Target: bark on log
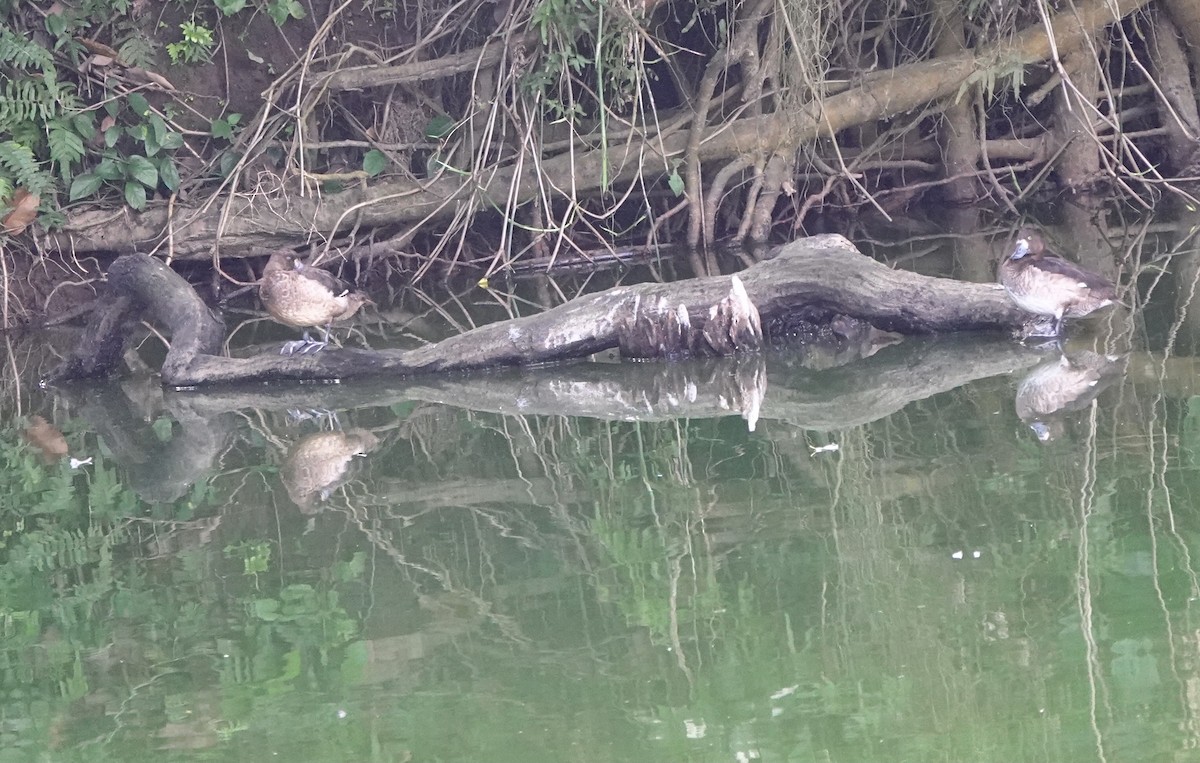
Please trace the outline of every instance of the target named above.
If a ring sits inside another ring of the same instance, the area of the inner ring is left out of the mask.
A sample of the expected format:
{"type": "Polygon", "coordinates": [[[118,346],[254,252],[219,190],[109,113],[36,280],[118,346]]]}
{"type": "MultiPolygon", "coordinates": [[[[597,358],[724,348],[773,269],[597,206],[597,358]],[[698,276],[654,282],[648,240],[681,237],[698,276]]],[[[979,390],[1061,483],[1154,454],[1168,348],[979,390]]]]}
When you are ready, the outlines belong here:
{"type": "MultiPolygon", "coordinates": [[[[216,243],[232,251],[288,245],[300,232],[314,230],[331,237],[356,225],[362,228],[416,222],[428,216],[451,215],[463,205],[501,208],[535,198],[545,190],[533,173],[522,172],[519,164],[465,179],[448,175],[432,180],[379,182],[368,191],[348,190],[340,194],[289,198],[286,206],[266,205],[258,197],[236,198],[227,210],[217,203],[206,210],[177,209],[173,218],[163,206],[116,220],[111,212],[90,212],[74,217],[65,229],[44,238],[45,247],[77,253],[138,251],[161,245],[171,228],[175,258],[207,258],[216,243]]],[[[966,80],[992,68],[1034,63],[1077,49],[1088,36],[1146,4],[1150,0],[1087,0],[1053,18],[1054,45],[1041,24],[1027,28],[1004,44],[892,69],[865,78],[860,87],[811,103],[809,108],[794,114],[777,113],[738,120],[705,138],[698,147],[699,160],[726,159],[751,151],[788,153],[804,143],[862,123],[903,113],[935,100],[956,95],[966,80]]],[[[545,177],[574,178],[571,184],[577,194],[597,190],[602,182],[625,183],[641,175],[666,174],[673,158],[686,154],[690,133],[681,131],[666,135],[651,134],[591,151],[578,150],[542,159],[538,164],[545,177]]]]}
{"type": "MultiPolygon", "coordinates": [[[[484,326],[430,346],[412,350],[329,350],[299,357],[265,354],[249,358],[220,357],[222,326],[187,283],[159,261],[143,254],[120,257],[109,270],[109,286],[139,311],[145,309],[173,338],[162,372],[163,385],[179,387],[266,381],[335,380],[379,376],[401,377],[417,374],[531,364],[582,357],[628,343],[624,332],[642,328],[641,306],[669,306],[671,316],[681,304],[691,317],[689,346],[694,346],[731,290],[731,276],[717,276],[674,283],[627,286],[573,300],[539,315],[484,326]]],[[[799,240],[781,248],[774,257],[738,274],[765,325],[803,321],[819,323],[846,315],[884,330],[908,334],[1016,328],[1027,318],[995,284],[968,283],[895,270],[859,253],[848,240],[835,234],[799,240]]],[[[50,381],[110,375],[116,371],[113,343],[123,341],[122,322],[107,316],[104,331],[93,328],[75,355],[52,375],[50,381]]]]}

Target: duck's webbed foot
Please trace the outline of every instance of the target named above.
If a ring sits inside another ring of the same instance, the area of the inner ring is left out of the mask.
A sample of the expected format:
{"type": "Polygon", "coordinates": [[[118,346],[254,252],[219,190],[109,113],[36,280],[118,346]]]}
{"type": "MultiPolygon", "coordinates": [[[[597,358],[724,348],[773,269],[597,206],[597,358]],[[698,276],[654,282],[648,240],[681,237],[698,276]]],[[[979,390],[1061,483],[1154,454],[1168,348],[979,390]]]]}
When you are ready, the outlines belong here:
{"type": "Polygon", "coordinates": [[[303,335],[302,339],[284,343],[280,351],[282,355],[308,354],[317,352],[325,348],[329,342],[322,340],[314,340],[306,330],[303,335]]]}
{"type": "Polygon", "coordinates": [[[308,409],[287,409],[288,422],[297,425],[305,421],[315,421],[321,430],[338,431],[343,429],[336,411],[326,409],[310,408],[308,409]]]}
{"type": "Polygon", "coordinates": [[[1062,332],[1062,320],[1043,316],[1025,324],[1017,334],[1022,341],[1032,339],[1038,340],[1051,339],[1060,339],[1062,332]]]}

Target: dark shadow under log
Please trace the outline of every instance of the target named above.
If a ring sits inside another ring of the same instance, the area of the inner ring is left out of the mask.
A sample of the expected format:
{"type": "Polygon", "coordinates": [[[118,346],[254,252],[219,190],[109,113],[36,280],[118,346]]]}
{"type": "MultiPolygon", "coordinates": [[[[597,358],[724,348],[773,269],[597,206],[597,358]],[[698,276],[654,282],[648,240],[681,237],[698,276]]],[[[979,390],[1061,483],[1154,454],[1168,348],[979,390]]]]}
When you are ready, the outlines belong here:
{"type": "MultiPolygon", "coordinates": [[[[571,301],[544,313],[481,327],[421,349],[372,351],[339,349],[301,356],[261,355],[245,359],[218,356],[224,327],[183,279],[157,260],[145,255],[127,255],[116,260],[107,277],[115,301],[126,299],[131,315],[106,315],[102,324],[93,325],[73,356],[51,375],[49,382],[108,376],[115,373],[127,322],[145,312],[171,335],[171,346],[162,369],[162,384],[177,387],[269,381],[334,380],[380,376],[394,377],[570,360],[630,343],[631,330],[644,330],[648,315],[677,331],[681,305],[686,311],[683,346],[704,355],[729,352],[703,343],[707,322],[728,306],[733,279],[726,275],[666,284],[624,286],[571,301]]],[[[764,325],[826,322],[845,315],[887,331],[910,334],[1013,329],[1027,318],[995,284],[970,283],[894,270],[858,252],[850,242],[835,234],[798,240],[780,248],[775,256],[738,274],[764,325]]]]}

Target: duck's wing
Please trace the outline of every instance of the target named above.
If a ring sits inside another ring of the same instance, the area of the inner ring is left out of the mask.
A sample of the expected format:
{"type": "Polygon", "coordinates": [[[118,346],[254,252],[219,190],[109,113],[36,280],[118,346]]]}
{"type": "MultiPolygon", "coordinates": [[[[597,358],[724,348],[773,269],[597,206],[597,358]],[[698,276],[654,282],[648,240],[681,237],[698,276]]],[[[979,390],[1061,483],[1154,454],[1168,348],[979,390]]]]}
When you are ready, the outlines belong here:
{"type": "Polygon", "coordinates": [[[319,285],[337,297],[352,290],[351,285],[330,273],[320,268],[307,265],[297,261],[295,271],[305,278],[319,285]]]}
{"type": "Polygon", "coordinates": [[[1102,275],[1087,270],[1063,258],[1046,256],[1037,261],[1037,267],[1060,283],[1062,288],[1070,288],[1076,291],[1087,291],[1098,297],[1105,298],[1115,298],[1116,290],[1114,284],[1102,275]]]}

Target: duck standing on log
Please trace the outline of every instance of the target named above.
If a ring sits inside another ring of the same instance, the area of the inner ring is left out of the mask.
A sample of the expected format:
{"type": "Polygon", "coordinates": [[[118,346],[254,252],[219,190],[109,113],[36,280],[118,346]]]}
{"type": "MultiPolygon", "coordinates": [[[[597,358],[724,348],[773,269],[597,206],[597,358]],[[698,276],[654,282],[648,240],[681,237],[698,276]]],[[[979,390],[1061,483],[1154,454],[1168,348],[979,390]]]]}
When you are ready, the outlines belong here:
{"type": "Polygon", "coordinates": [[[1034,335],[1056,337],[1061,336],[1064,318],[1078,318],[1116,302],[1116,286],[1103,276],[1084,269],[1060,257],[1045,254],[1045,242],[1038,232],[1023,228],[1018,233],[1013,249],[1000,264],[999,279],[1008,294],[1019,307],[1036,315],[1053,317],[1051,333],[1034,335]]]}
{"type": "Polygon", "coordinates": [[[365,293],[351,288],[348,284],[326,271],[304,264],[292,252],[280,251],[271,256],[264,270],[259,289],[260,298],[269,314],[278,322],[297,328],[323,327],[325,336],[320,340],[313,340],[306,329],[302,339],[285,343],[281,352],[287,354],[316,352],[327,346],[332,322],[351,318],[364,304],[373,303],[365,293]]]}

